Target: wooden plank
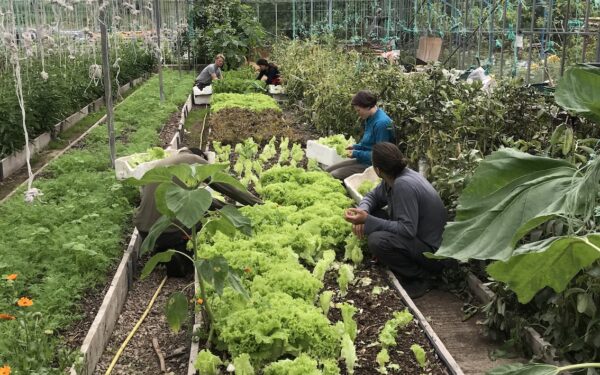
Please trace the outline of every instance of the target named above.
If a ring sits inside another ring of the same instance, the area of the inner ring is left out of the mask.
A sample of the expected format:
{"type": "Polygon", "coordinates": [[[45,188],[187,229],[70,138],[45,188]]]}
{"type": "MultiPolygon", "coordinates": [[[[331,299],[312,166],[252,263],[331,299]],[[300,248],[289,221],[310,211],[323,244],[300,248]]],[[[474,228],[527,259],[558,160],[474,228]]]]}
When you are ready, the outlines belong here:
{"type": "MultiPolygon", "coordinates": [[[[83,372],[78,375],[92,375],[97,364],[112,333],[127,298],[127,294],[130,286],[130,280],[133,269],[131,266],[132,260],[138,257],[141,244],[141,240],[137,230],[138,229],[134,229],[128,246],[113,278],[111,282],[110,287],[105,296],[102,304],[86,336],[80,349],[83,357],[83,372]]],[[[76,374],[74,367],[71,367],[71,374],[76,374]]]]}
{"type": "Polygon", "coordinates": [[[390,280],[413,315],[417,320],[419,324],[434,347],[437,353],[453,375],[464,375],[464,374],[460,367],[446,348],[443,342],[439,338],[426,319],[401,285],[394,274],[388,270],[387,275],[390,280]]]}
{"type": "Polygon", "coordinates": [[[469,272],[467,276],[467,281],[468,285],[471,290],[480,301],[485,304],[489,303],[496,295],[473,274],[474,273],[469,272]]]}

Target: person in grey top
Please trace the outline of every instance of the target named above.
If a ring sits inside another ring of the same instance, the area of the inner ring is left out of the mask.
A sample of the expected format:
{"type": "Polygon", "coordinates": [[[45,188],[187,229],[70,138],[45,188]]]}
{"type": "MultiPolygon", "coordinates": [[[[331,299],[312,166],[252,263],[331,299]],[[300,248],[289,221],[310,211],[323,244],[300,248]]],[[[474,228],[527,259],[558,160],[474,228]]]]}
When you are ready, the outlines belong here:
{"type": "Polygon", "coordinates": [[[206,66],[197,77],[195,83],[197,87],[201,90],[205,87],[211,85],[212,81],[222,79],[222,75],[221,68],[223,67],[225,59],[224,55],[218,54],[215,58],[215,62],[206,66]]]}
{"type": "Polygon", "coordinates": [[[382,181],[376,188],[367,194],[356,208],[349,208],[344,215],[345,219],[352,224],[352,232],[360,238],[367,237],[369,250],[379,262],[389,267],[399,278],[401,283],[412,298],[419,298],[431,288],[431,279],[441,272],[443,263],[424,257],[423,252],[436,252],[442,241],[442,235],[447,216],[443,202],[434,188],[423,176],[407,167],[405,158],[396,145],[388,142],[374,144],[372,151],[372,163],[375,171],[382,181]],[[382,210],[387,205],[387,212],[382,210]]]}

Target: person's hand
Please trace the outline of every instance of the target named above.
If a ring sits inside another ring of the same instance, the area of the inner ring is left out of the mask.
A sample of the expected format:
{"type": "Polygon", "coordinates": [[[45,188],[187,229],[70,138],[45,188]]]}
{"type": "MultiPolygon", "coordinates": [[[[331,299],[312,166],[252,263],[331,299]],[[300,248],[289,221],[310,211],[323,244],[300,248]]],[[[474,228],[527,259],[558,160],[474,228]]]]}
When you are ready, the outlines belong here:
{"type": "Polygon", "coordinates": [[[364,230],[364,224],[353,224],[352,227],[352,233],[358,237],[356,238],[362,239],[365,237],[364,230]]]}
{"type": "Polygon", "coordinates": [[[368,212],[364,210],[357,208],[350,208],[345,211],[344,215],[344,219],[349,222],[355,225],[364,224],[368,216],[368,212]]]}
{"type": "Polygon", "coordinates": [[[353,145],[350,145],[345,148],[347,150],[353,150],[354,149],[353,145]]]}
{"type": "Polygon", "coordinates": [[[346,157],[351,158],[352,158],[353,152],[353,150],[347,150],[346,153],[346,157]]]}

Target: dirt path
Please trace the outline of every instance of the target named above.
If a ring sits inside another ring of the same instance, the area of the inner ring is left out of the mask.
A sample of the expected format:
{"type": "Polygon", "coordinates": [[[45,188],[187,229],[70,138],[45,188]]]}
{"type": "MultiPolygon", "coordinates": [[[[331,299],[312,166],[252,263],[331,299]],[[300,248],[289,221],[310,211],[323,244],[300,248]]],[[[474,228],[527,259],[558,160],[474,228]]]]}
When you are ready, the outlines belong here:
{"type": "Polygon", "coordinates": [[[519,359],[508,359],[500,358],[494,361],[489,355],[492,351],[500,348],[501,344],[483,336],[482,327],[476,323],[484,318],[480,315],[476,315],[463,322],[464,315],[462,311],[464,301],[450,292],[439,290],[433,290],[424,296],[414,301],[417,306],[450,352],[465,374],[482,374],[493,368],[504,364],[517,362],[519,359]]]}

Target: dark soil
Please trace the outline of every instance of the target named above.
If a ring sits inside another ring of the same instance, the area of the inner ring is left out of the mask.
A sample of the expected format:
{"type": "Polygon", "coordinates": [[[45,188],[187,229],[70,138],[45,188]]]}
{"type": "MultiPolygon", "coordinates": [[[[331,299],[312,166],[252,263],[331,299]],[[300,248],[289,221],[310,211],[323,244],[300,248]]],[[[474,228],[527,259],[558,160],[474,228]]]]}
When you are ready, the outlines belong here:
{"type": "MultiPolygon", "coordinates": [[[[356,352],[358,359],[354,374],[359,375],[369,375],[376,374],[378,365],[375,359],[381,348],[377,343],[379,334],[386,322],[392,318],[394,312],[404,310],[405,306],[396,290],[391,286],[389,286],[382,269],[376,266],[368,267],[355,268],[355,280],[354,285],[349,287],[348,293],[344,298],[334,295],[333,302],[338,303],[347,302],[355,306],[358,310],[354,317],[358,325],[358,334],[355,342],[356,352]],[[378,295],[372,293],[374,286],[382,287],[383,291],[378,295]]],[[[388,368],[388,373],[407,374],[449,374],[448,370],[438,357],[433,347],[415,320],[409,326],[398,333],[396,347],[388,349],[391,361],[387,364],[397,363],[401,370],[397,371],[388,368]],[[424,348],[427,354],[427,367],[423,370],[417,362],[410,348],[412,344],[419,344],[424,348]]],[[[329,272],[325,279],[325,290],[339,291],[336,279],[338,272],[329,272]]],[[[331,308],[328,317],[334,323],[341,320],[341,314],[339,309],[331,308]]],[[[343,374],[347,374],[344,361],[340,361],[340,368],[343,374]]]]}
{"type": "MultiPolygon", "coordinates": [[[[158,357],[152,345],[152,339],[157,337],[161,353],[166,361],[166,372],[170,374],[187,374],[187,370],[193,322],[193,304],[189,304],[190,308],[190,318],[183,325],[181,330],[176,334],[171,331],[166,320],[165,309],[168,298],[174,292],[185,290],[188,297],[192,300],[193,294],[193,277],[184,278],[168,278],[150,312],[126,347],[111,374],[134,375],[161,374],[158,357]]],[[[136,279],[129,293],[127,301],[105,350],[96,368],[95,374],[104,374],[122,344],[145,310],[165,275],[165,270],[157,269],[145,280],[136,279]]]]}
{"type": "Polygon", "coordinates": [[[181,112],[177,111],[171,115],[170,119],[165,123],[159,135],[159,141],[160,139],[159,147],[166,148],[170,143],[177,131],[178,130],[181,112]]]}
{"type": "Polygon", "coordinates": [[[274,110],[266,110],[259,113],[237,108],[228,108],[211,115],[209,122],[211,130],[209,137],[210,141],[215,140],[220,141],[224,144],[235,144],[241,142],[247,138],[253,137],[256,142],[262,145],[266,143],[274,136],[278,138],[283,137],[288,137],[291,143],[298,142],[305,144],[308,139],[314,138],[314,136],[308,127],[295,123],[288,117],[274,110]]]}

